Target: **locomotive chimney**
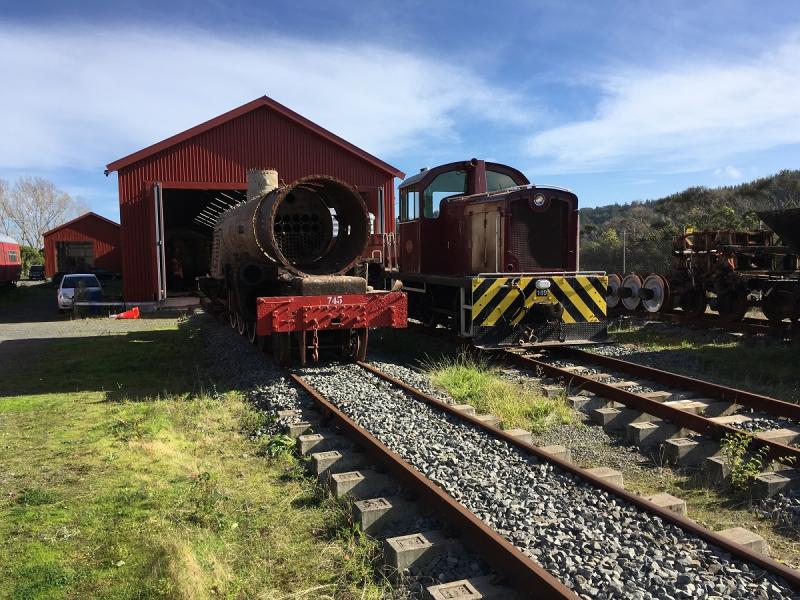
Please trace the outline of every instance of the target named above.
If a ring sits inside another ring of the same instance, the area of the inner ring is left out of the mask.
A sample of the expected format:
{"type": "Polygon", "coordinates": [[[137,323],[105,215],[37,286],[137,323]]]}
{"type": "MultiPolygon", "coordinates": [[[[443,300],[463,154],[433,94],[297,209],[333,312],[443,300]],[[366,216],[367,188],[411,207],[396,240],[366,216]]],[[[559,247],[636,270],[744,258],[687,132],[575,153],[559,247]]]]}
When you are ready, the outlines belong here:
{"type": "Polygon", "coordinates": [[[247,200],[266,195],[278,187],[278,171],[274,169],[259,170],[261,169],[251,169],[247,171],[247,200]]]}

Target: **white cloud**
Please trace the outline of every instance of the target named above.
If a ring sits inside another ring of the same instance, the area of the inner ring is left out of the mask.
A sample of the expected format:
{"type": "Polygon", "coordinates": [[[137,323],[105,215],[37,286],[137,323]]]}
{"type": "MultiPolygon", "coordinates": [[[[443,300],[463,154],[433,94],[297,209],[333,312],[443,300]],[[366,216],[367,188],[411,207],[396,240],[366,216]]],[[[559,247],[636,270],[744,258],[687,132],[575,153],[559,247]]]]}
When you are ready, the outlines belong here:
{"type": "Polygon", "coordinates": [[[727,178],[732,180],[737,181],[742,179],[742,172],[737,168],[731,165],[729,165],[723,168],[719,168],[714,171],[715,176],[722,178],[727,178]]]}
{"type": "Polygon", "coordinates": [[[368,45],[325,44],[291,39],[268,31],[259,36],[225,40],[201,30],[90,29],[24,28],[0,25],[0,79],[5,86],[0,98],[0,128],[5,142],[0,145],[0,166],[6,169],[96,168],[264,94],[270,96],[374,154],[396,156],[405,148],[434,140],[457,139],[456,115],[467,113],[471,118],[523,125],[531,122],[531,112],[513,92],[500,89],[465,68],[409,52],[368,45]]]}
{"type": "Polygon", "coordinates": [[[747,152],[763,150],[783,144],[800,144],[800,40],[793,38],[760,55],[746,60],[721,64],[692,60],[657,70],[623,70],[601,77],[602,99],[593,118],[556,127],[531,136],[526,147],[531,156],[550,161],[551,165],[540,165],[539,172],[609,170],[634,164],[640,167],[686,170],[698,170],[712,167],[728,157],[747,152]]]}

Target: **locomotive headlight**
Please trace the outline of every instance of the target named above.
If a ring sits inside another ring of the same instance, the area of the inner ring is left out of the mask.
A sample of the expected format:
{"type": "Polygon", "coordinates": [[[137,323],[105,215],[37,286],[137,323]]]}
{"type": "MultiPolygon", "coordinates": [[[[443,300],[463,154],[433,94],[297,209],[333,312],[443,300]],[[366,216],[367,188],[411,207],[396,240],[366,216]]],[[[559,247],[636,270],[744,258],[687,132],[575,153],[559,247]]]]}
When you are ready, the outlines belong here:
{"type": "Polygon", "coordinates": [[[535,281],[535,288],[538,290],[546,290],[550,288],[551,286],[551,281],[549,280],[544,279],[540,279],[535,281]]]}
{"type": "Polygon", "coordinates": [[[534,205],[538,208],[539,208],[543,207],[546,201],[546,199],[544,195],[540,193],[538,193],[533,197],[532,201],[534,205]]]}

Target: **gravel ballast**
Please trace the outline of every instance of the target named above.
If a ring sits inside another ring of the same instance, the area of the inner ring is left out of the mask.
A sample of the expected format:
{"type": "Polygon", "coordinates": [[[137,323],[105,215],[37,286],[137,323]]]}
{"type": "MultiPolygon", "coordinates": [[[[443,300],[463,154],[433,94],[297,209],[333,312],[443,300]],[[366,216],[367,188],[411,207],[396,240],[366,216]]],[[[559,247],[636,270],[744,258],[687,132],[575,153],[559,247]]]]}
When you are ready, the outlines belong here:
{"type": "Polygon", "coordinates": [[[670,524],[580,480],[477,429],[417,401],[354,365],[306,369],[303,376],[317,389],[378,438],[584,598],[668,599],[673,598],[798,598],[782,580],[760,568],[744,562],[670,524]]]}

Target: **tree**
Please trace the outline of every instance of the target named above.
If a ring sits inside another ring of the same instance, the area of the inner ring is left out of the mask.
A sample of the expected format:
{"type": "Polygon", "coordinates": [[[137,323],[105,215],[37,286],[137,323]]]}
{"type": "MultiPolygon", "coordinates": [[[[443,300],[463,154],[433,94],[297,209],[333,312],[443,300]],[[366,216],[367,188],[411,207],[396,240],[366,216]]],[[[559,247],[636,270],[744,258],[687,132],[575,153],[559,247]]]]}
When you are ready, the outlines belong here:
{"type": "Polygon", "coordinates": [[[38,177],[22,177],[17,179],[13,187],[9,190],[7,185],[0,187],[0,220],[9,234],[18,237],[19,243],[40,249],[43,245],[43,233],[87,210],[85,203],[72,197],[67,193],[57,188],[51,181],[38,177]]]}

